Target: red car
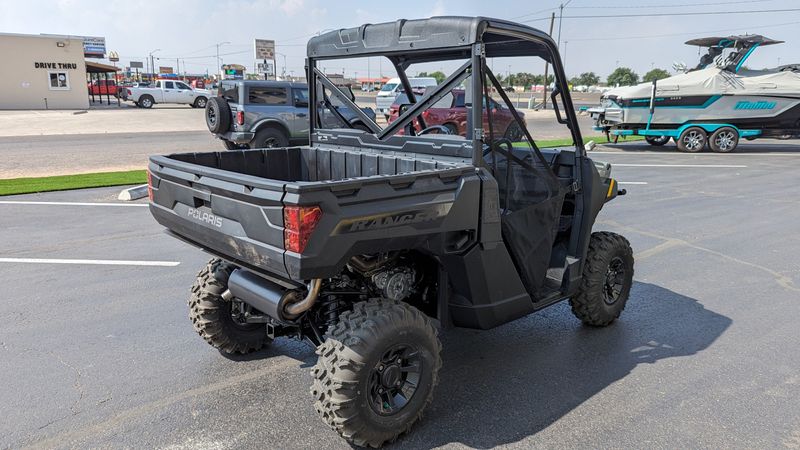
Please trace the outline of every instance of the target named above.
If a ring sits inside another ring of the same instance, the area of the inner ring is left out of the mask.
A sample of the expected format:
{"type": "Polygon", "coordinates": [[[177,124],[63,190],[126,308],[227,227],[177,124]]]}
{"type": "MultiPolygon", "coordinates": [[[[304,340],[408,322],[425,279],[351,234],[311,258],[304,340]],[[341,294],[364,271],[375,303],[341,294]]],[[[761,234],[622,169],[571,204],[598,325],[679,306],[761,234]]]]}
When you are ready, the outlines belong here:
{"type": "MultiPolygon", "coordinates": [[[[450,134],[466,136],[467,124],[467,109],[465,105],[465,90],[455,89],[421,114],[427,127],[437,125],[444,126],[449,130],[450,134]]],[[[503,105],[491,99],[492,114],[494,133],[505,137],[514,142],[522,139],[522,133],[521,129],[514,119],[512,113],[503,105]]],[[[409,103],[406,94],[400,94],[390,108],[390,116],[388,122],[391,123],[399,117],[399,110],[401,105],[409,103]]],[[[488,117],[484,111],[483,120],[484,131],[488,133],[488,117]]],[[[418,122],[414,121],[415,131],[421,131],[418,122]]],[[[404,130],[400,130],[397,134],[404,134],[404,130]]],[[[524,113],[517,111],[521,115],[524,120],[524,113]]]]}
{"type": "Polygon", "coordinates": [[[115,80],[94,80],[88,84],[89,92],[94,95],[111,95],[113,96],[117,94],[118,88],[115,80]]]}

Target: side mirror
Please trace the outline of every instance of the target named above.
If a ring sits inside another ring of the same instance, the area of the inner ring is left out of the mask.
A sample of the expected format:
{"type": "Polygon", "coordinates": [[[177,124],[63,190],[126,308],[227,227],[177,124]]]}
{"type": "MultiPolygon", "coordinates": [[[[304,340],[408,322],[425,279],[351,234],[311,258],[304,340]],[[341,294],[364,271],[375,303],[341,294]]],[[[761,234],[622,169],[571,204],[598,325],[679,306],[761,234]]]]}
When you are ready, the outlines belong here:
{"type": "Polygon", "coordinates": [[[584,147],[586,152],[588,152],[593,151],[596,147],[597,144],[592,140],[590,140],[590,141],[586,143],[584,147]]]}

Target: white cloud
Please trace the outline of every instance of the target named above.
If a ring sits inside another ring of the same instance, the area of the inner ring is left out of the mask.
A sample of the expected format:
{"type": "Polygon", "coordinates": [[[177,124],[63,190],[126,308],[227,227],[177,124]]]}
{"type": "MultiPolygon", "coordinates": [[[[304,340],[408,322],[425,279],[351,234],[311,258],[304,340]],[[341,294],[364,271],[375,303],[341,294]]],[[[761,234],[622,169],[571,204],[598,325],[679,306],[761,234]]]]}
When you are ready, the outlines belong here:
{"type": "Polygon", "coordinates": [[[429,15],[430,16],[440,16],[445,15],[446,11],[443,0],[438,0],[434,5],[434,6],[429,15]]]}
{"type": "Polygon", "coordinates": [[[292,16],[304,9],[306,5],[304,0],[270,0],[270,7],[278,8],[288,15],[292,16]]]}

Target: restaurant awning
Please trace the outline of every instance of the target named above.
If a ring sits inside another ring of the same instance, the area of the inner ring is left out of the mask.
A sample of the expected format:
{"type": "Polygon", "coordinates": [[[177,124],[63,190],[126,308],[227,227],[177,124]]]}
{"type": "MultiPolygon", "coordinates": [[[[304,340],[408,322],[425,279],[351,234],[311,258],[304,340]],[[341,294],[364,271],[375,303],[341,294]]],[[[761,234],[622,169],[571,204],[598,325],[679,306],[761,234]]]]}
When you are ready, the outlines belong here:
{"type": "Polygon", "coordinates": [[[121,68],[95,62],[85,61],[87,73],[102,73],[117,72],[121,70],[121,68]]]}

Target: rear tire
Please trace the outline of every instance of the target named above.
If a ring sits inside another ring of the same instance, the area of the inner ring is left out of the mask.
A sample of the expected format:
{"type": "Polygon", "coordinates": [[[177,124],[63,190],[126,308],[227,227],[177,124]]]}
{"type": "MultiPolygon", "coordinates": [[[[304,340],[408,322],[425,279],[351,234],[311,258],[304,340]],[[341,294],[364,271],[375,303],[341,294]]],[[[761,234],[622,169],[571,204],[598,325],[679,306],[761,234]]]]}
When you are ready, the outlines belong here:
{"type": "Polygon", "coordinates": [[[583,270],[581,285],[578,293],[570,299],[573,314],[585,324],[593,326],[607,326],[619,317],[625,306],[631,289],[634,271],[634,262],[633,253],[629,243],[623,236],[609,232],[596,232],[591,235],[589,247],[583,270]]]}
{"type": "Polygon", "coordinates": [[[452,135],[458,135],[458,126],[452,123],[445,123],[443,126],[448,129],[449,133],[452,135]]]}
{"type": "Polygon", "coordinates": [[[713,152],[720,153],[728,153],[733,151],[737,148],[739,140],[739,134],[733,127],[723,127],[716,130],[709,138],[709,146],[713,152]]]}
{"type": "Polygon", "coordinates": [[[140,107],[148,109],[152,107],[155,103],[153,98],[149,95],[144,95],[139,99],[138,104],[140,107]]]}
{"type": "Polygon", "coordinates": [[[245,144],[237,144],[233,142],[226,140],[223,139],[222,142],[224,146],[227,150],[240,150],[248,148],[249,147],[245,144]]]}
{"type": "Polygon", "coordinates": [[[314,379],[311,391],[315,401],[314,406],[324,422],[348,441],[358,446],[378,447],[387,442],[392,442],[400,435],[409,430],[422,415],[425,407],[430,403],[441,363],[441,346],[435,329],[428,318],[417,309],[405,303],[383,299],[374,299],[356,303],[352,310],[342,314],[337,324],[329,328],[326,341],[317,349],[318,361],[311,373],[314,379]]]}
{"type": "Polygon", "coordinates": [[[518,123],[514,122],[510,123],[505,132],[503,136],[513,142],[517,142],[522,140],[523,133],[518,123]]]}
{"type": "Polygon", "coordinates": [[[705,130],[699,127],[689,127],[681,133],[676,142],[678,149],[683,152],[694,153],[702,151],[704,148],[708,139],[705,130]]]}
{"type": "Polygon", "coordinates": [[[645,140],[646,140],[648,144],[655,146],[662,146],[669,142],[670,138],[669,136],[645,136],[645,140]]]}
{"type": "Polygon", "coordinates": [[[257,131],[251,144],[251,148],[271,148],[286,147],[290,144],[288,138],[283,130],[273,127],[267,127],[257,131]]]}
{"type": "Polygon", "coordinates": [[[228,301],[224,300],[221,295],[227,288],[228,278],[236,267],[219,259],[211,259],[205,268],[200,271],[191,289],[191,295],[188,302],[190,310],[189,316],[195,329],[200,336],[212,346],[225,353],[232,354],[246,354],[259,350],[271,342],[264,324],[242,324],[235,321],[232,315],[232,306],[236,300],[228,301]]]}

